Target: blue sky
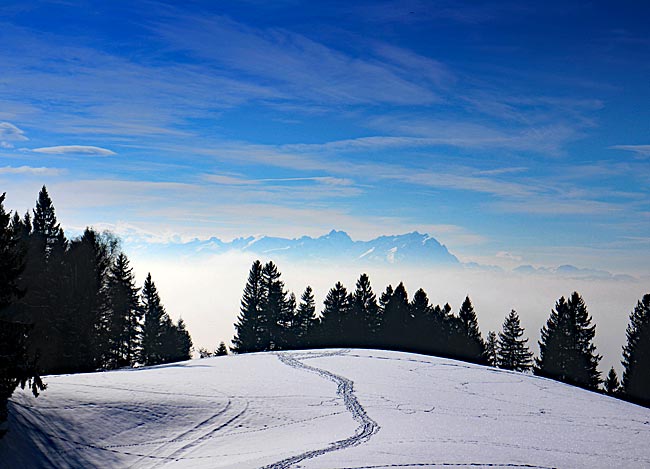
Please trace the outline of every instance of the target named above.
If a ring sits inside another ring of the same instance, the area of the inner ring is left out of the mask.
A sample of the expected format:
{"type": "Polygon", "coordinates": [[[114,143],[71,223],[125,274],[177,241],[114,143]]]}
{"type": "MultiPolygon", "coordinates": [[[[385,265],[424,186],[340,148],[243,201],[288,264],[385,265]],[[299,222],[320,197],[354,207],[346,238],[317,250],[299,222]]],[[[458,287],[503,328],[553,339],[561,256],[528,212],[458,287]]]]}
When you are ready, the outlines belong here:
{"type": "Polygon", "coordinates": [[[381,2],[218,1],[157,2],[7,1],[0,6],[0,191],[7,191],[7,207],[24,211],[33,206],[40,185],[47,184],[64,227],[73,231],[90,224],[150,242],[216,236],[224,239],[261,233],[288,237],[323,234],[336,227],[359,239],[416,230],[431,233],[462,259],[505,266],[569,264],[646,275],[650,252],[650,7],[640,2],[545,2],[536,9],[532,2],[385,1],[381,2]]]}

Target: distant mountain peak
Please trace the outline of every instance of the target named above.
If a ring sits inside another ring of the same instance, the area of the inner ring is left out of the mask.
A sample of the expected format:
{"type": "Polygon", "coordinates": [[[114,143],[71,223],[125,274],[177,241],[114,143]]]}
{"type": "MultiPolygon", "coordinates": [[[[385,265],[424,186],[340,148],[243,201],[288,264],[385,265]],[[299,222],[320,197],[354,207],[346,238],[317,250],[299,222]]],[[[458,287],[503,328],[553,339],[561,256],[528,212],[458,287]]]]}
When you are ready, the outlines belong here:
{"type": "Polygon", "coordinates": [[[222,253],[232,251],[250,252],[265,256],[270,256],[299,261],[310,260],[358,263],[437,265],[459,265],[459,260],[434,238],[427,234],[422,234],[416,231],[404,234],[380,236],[367,241],[353,240],[345,231],[333,229],[319,237],[304,236],[294,239],[266,236],[253,236],[236,238],[230,242],[224,242],[214,237],[204,241],[195,240],[189,243],[178,245],[178,248],[188,248],[196,253],[222,253]]]}

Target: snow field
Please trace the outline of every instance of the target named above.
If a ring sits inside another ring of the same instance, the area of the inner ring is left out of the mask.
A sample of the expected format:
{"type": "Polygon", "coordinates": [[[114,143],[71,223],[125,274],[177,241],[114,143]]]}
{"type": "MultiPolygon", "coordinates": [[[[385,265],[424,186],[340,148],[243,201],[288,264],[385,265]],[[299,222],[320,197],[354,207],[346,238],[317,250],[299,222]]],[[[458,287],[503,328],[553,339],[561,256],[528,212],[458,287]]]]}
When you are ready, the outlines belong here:
{"type": "Polygon", "coordinates": [[[177,468],[309,468],[332,469],[443,467],[627,467],[650,467],[650,410],[546,379],[443,359],[412,354],[371,350],[317,350],[220,357],[141,369],[47,377],[48,389],[36,400],[26,392],[17,392],[11,400],[10,432],[0,443],[0,467],[15,468],[45,467],[68,468],[94,467],[177,468]]]}

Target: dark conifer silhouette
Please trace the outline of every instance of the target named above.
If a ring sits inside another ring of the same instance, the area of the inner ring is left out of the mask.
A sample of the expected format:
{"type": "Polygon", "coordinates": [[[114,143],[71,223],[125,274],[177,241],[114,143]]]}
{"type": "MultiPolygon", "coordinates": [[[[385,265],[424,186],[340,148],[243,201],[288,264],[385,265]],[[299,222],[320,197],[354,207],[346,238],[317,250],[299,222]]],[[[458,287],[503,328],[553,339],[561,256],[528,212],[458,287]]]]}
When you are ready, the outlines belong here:
{"type": "Polygon", "coordinates": [[[24,247],[21,243],[20,236],[20,219],[10,222],[11,214],[6,212],[4,207],[5,193],[0,196],[0,438],[6,433],[7,409],[7,402],[18,385],[24,388],[27,384],[35,396],[45,388],[36,370],[34,361],[29,357],[28,350],[29,336],[32,326],[18,319],[14,305],[24,292],[18,286],[20,276],[24,268],[24,247]]]}
{"type": "Polygon", "coordinates": [[[613,366],[611,368],[603,384],[604,389],[607,394],[614,396],[618,395],[620,391],[620,385],[617,374],[613,366]]]}
{"type": "Polygon", "coordinates": [[[410,307],[408,299],[408,294],[402,282],[393,291],[390,284],[381,296],[380,301],[382,308],[382,325],[381,334],[383,347],[390,349],[403,349],[408,346],[409,340],[409,330],[412,326],[412,320],[410,307]]]}
{"type": "Polygon", "coordinates": [[[627,342],[623,349],[623,365],[624,369],[622,381],[622,389],[626,398],[643,405],[650,406],[650,294],[646,294],[637,304],[631,313],[626,332],[627,342]]]}
{"type": "Polygon", "coordinates": [[[486,357],[487,365],[495,367],[497,366],[497,361],[498,345],[497,336],[494,331],[489,331],[487,336],[486,343],[486,357]]]}
{"type": "Polygon", "coordinates": [[[595,325],[591,325],[591,318],[588,313],[585,303],[578,293],[574,292],[567,302],[563,297],[559,299],[546,324],[541,330],[540,355],[536,362],[534,369],[535,374],[591,389],[597,389],[600,382],[600,374],[597,369],[601,357],[596,354],[596,347],[592,343],[595,333],[595,325]]]}
{"type": "Polygon", "coordinates": [[[329,291],[324,301],[324,308],[321,314],[321,323],[317,332],[318,335],[316,340],[319,346],[347,346],[350,340],[344,327],[346,320],[351,308],[351,298],[346,288],[338,281],[333,288],[329,291]]]}
{"type": "Polygon", "coordinates": [[[487,364],[485,346],[478,325],[478,320],[469,296],[467,296],[462,304],[458,314],[458,326],[456,331],[452,331],[452,349],[455,355],[461,359],[476,363],[487,364]]]}
{"type": "Polygon", "coordinates": [[[150,273],[149,273],[144,283],[141,295],[141,300],[144,322],[142,329],[141,363],[145,365],[153,365],[162,363],[164,359],[163,346],[164,333],[169,321],[167,314],[162,304],[157,290],[150,273]]]}
{"type": "Polygon", "coordinates": [[[433,323],[433,309],[430,303],[426,292],[420,288],[415,293],[409,307],[412,320],[410,330],[410,340],[409,349],[415,352],[422,353],[428,353],[431,348],[430,340],[435,340],[432,335],[433,323]]]}
{"type": "Polygon", "coordinates": [[[69,307],[66,286],[67,278],[65,274],[64,255],[67,248],[67,240],[57,220],[53,203],[44,185],[39,193],[32,220],[26,215],[23,225],[16,231],[21,231],[26,238],[22,239],[21,243],[26,246],[26,262],[24,272],[19,283],[20,288],[26,292],[17,305],[17,314],[21,319],[34,325],[29,344],[30,355],[38,358],[39,369],[46,373],[57,373],[64,367],[63,352],[64,346],[62,332],[66,326],[65,314],[69,307]]]}
{"type": "Polygon", "coordinates": [[[281,275],[277,267],[273,262],[269,261],[263,266],[261,274],[261,284],[263,294],[261,308],[261,312],[264,317],[266,322],[265,327],[261,329],[261,350],[281,350],[285,348],[290,340],[285,331],[291,327],[291,323],[295,310],[295,296],[292,300],[288,293],[284,288],[284,282],[280,279],[281,275]]]}
{"type": "Polygon", "coordinates": [[[299,349],[309,348],[312,344],[312,337],[314,329],[317,324],[316,310],[313,292],[311,287],[308,285],[302,295],[293,320],[291,332],[294,336],[292,343],[292,348],[299,349]]]}
{"type": "Polygon", "coordinates": [[[359,347],[371,347],[374,343],[381,326],[381,318],[376,296],[372,289],[369,278],[364,272],[357,281],[355,290],[352,295],[350,301],[350,309],[344,325],[346,336],[359,347]]]}
{"type": "Polygon", "coordinates": [[[164,362],[168,363],[171,362],[182,361],[191,359],[193,344],[189,333],[182,318],[179,319],[176,324],[172,324],[172,328],[168,328],[173,339],[169,342],[173,345],[173,351],[164,357],[164,362]]]}
{"type": "Polygon", "coordinates": [[[237,322],[235,325],[236,333],[233,339],[233,350],[237,353],[242,353],[255,352],[264,350],[261,339],[263,332],[267,327],[267,318],[263,313],[264,293],[262,282],[262,265],[260,261],[256,260],[251,267],[241,302],[240,311],[237,322]]]}
{"type": "Polygon", "coordinates": [[[107,308],[107,288],[108,274],[117,246],[117,240],[109,235],[102,235],[87,227],[82,236],[71,241],[64,257],[63,269],[59,274],[65,283],[62,292],[63,302],[66,306],[61,318],[61,359],[56,371],[65,372],[93,371],[101,365],[102,351],[99,325],[107,308]]]}
{"type": "Polygon", "coordinates": [[[520,320],[515,310],[511,310],[504,322],[502,328],[498,335],[498,344],[496,352],[497,358],[496,362],[499,367],[504,369],[516,371],[528,371],[532,365],[532,354],[525,343],[529,340],[523,337],[524,331],[520,324],[520,320]]]}
{"type": "Polygon", "coordinates": [[[221,341],[218,347],[215,352],[215,356],[225,356],[229,354],[228,349],[225,343],[226,342],[221,341]]]}
{"type": "Polygon", "coordinates": [[[138,291],[128,259],[125,254],[120,253],[111,267],[108,283],[109,289],[108,299],[109,311],[104,319],[105,335],[108,342],[107,353],[104,359],[104,366],[109,369],[135,365],[140,356],[142,331],[142,310],[138,295],[138,291]]]}

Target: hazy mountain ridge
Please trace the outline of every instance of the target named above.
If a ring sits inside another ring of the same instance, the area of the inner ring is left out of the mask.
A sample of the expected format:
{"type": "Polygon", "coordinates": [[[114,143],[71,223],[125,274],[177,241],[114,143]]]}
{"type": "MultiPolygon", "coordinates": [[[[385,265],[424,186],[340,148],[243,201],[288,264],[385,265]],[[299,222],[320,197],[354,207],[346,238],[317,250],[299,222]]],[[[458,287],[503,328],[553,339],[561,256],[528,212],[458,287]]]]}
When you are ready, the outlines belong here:
{"type": "Polygon", "coordinates": [[[469,261],[463,262],[443,244],[431,235],[417,231],[395,235],[383,235],[367,241],[354,240],[344,231],[332,229],[329,233],[318,237],[302,236],[298,238],[286,238],[261,235],[236,238],[230,241],[223,241],[217,237],[206,239],[196,238],[190,241],[184,242],[178,240],[161,243],[150,243],[133,236],[127,238],[138,250],[157,255],[189,257],[208,254],[223,254],[231,252],[251,253],[261,257],[272,257],[277,260],[324,262],[330,261],[355,265],[416,265],[420,267],[452,267],[490,272],[512,272],[517,274],[560,277],[569,279],[590,280],[634,281],[638,278],[626,274],[612,273],[605,270],[578,267],[568,264],[557,266],[534,266],[529,264],[521,265],[512,269],[469,261]]]}
{"type": "Polygon", "coordinates": [[[529,275],[535,275],[556,276],[574,279],[589,280],[618,280],[623,281],[636,280],[635,277],[625,274],[614,274],[607,271],[595,269],[581,268],[567,264],[556,267],[535,267],[531,265],[522,265],[514,269],[513,272],[529,275]]]}
{"type": "Polygon", "coordinates": [[[436,265],[461,266],[460,261],[445,246],[429,235],[416,232],[398,235],[384,235],[368,241],[353,240],[345,231],[331,230],[328,234],[318,237],[303,236],[299,238],[286,238],[265,236],[237,238],[229,242],[225,242],[215,237],[205,240],[195,240],[185,243],[176,243],[167,246],[185,253],[223,253],[231,251],[250,252],[262,255],[271,255],[290,260],[330,260],[354,263],[398,263],[403,264],[414,263],[436,265]]]}

